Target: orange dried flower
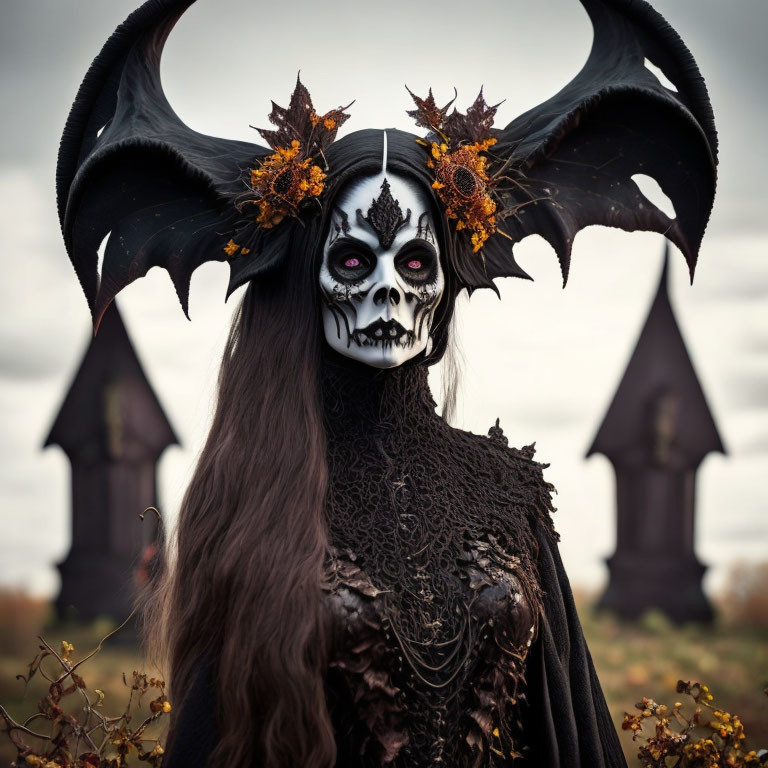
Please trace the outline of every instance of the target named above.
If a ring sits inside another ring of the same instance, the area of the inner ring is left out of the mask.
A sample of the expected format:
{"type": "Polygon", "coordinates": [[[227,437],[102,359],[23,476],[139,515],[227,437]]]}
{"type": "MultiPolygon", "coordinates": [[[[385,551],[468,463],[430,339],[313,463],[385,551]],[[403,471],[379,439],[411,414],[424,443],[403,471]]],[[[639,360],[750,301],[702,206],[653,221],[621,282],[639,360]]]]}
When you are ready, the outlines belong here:
{"type": "Polygon", "coordinates": [[[258,209],[257,223],[264,228],[271,228],[278,224],[288,215],[296,215],[299,205],[308,198],[317,197],[323,192],[325,175],[320,167],[314,164],[311,158],[301,159],[301,143],[294,139],[289,147],[278,147],[275,152],[264,159],[258,168],[251,169],[249,182],[252,194],[239,205],[240,209],[246,205],[255,205],[258,209]]]}
{"type": "Polygon", "coordinates": [[[448,143],[431,142],[430,157],[426,164],[434,171],[435,180],[432,186],[437,192],[449,219],[458,219],[456,226],[457,231],[470,229],[473,252],[480,250],[490,235],[496,231],[496,204],[488,193],[492,182],[487,173],[488,158],[481,154],[496,143],[495,137],[465,145],[452,152],[448,143]]]}
{"type": "Polygon", "coordinates": [[[223,249],[227,255],[231,257],[236,254],[240,247],[237,243],[230,239],[226,245],[223,249]]]}
{"type": "Polygon", "coordinates": [[[70,656],[74,651],[74,645],[65,641],[61,641],[61,656],[63,660],[68,660],[70,656]]]}
{"type": "Polygon", "coordinates": [[[340,110],[334,110],[321,116],[312,110],[309,116],[309,119],[312,127],[316,127],[322,123],[325,129],[332,132],[337,126],[340,110]]]}

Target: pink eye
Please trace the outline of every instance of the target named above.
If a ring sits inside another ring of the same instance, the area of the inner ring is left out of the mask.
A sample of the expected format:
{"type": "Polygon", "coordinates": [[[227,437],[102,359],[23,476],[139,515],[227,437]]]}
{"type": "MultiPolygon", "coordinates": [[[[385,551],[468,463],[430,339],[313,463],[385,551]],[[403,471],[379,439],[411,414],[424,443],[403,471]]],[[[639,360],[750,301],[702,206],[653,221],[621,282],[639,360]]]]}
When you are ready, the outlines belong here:
{"type": "Polygon", "coordinates": [[[422,266],[422,262],[418,260],[414,259],[414,260],[409,261],[407,265],[409,269],[414,270],[419,270],[422,266]]]}
{"type": "Polygon", "coordinates": [[[359,266],[360,263],[358,258],[353,257],[349,257],[344,263],[345,266],[349,268],[353,268],[359,266]]]}

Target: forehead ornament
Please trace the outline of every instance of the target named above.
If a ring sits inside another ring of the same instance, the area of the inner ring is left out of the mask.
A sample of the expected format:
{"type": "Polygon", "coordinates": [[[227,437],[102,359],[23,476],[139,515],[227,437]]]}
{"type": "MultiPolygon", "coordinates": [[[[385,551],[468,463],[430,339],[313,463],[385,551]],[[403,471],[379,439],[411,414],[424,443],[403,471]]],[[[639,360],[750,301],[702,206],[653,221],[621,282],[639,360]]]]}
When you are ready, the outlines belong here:
{"type": "Polygon", "coordinates": [[[392,197],[389,181],[385,178],[381,186],[381,194],[373,200],[366,216],[363,216],[361,209],[357,209],[358,222],[363,221],[370,225],[376,234],[383,249],[388,250],[392,245],[399,230],[410,223],[411,215],[411,210],[407,209],[406,217],[404,217],[398,200],[392,197]]]}

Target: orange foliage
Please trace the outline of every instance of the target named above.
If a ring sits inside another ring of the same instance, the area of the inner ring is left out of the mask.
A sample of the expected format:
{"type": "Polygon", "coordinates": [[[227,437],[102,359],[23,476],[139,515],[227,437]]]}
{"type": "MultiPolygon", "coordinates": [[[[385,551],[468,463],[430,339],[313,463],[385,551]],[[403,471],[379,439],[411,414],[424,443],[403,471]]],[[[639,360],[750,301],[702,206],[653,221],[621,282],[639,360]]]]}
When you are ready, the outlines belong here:
{"type": "Polygon", "coordinates": [[[741,562],[732,566],[729,573],[727,585],[720,597],[719,601],[722,612],[728,622],[764,630],[768,629],[768,562],[754,563],[741,562]]]}
{"type": "Polygon", "coordinates": [[[49,612],[49,601],[43,598],[33,597],[20,590],[6,589],[0,589],[0,654],[9,656],[19,654],[27,650],[41,631],[49,612]]]}

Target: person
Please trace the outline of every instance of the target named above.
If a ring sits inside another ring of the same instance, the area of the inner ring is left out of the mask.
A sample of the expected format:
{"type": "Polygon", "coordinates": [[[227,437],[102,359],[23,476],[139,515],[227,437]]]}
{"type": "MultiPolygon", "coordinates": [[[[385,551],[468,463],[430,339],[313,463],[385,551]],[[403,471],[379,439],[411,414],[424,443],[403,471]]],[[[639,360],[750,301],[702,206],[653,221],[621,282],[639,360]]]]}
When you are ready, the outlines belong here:
{"type": "Polygon", "coordinates": [[[171,551],[144,604],[146,642],[168,663],[174,708],[164,764],[168,768],[222,765],[319,768],[524,765],[569,768],[615,768],[626,765],[578,620],[551,519],[551,488],[531,447],[512,449],[497,422],[485,437],[454,429],[436,411],[426,372],[449,351],[454,302],[460,291],[491,287],[498,276],[528,277],[513,260],[511,246],[529,234],[540,233],[553,245],[567,279],[573,236],[590,223],[662,231],[682,250],[693,270],[714,194],[716,139],[706,90],[688,51],[662,18],[640,0],[582,0],[596,30],[586,67],[557,95],[498,131],[482,94],[464,114],[415,95],[412,115],[426,135],[365,129],[335,140],[349,106],[319,115],[300,81],[287,108],[272,104],[273,129],[260,132],[271,148],[203,136],[181,124],[163,95],[158,73],[162,44],[190,0],[149,0],[120,26],[94,63],[78,95],[62,140],[57,181],[64,239],[96,323],[119,290],[157,264],[168,269],[185,310],[191,272],[206,260],[227,260],[231,270],[230,290],[248,285],[223,356],[214,420],[180,511],[171,551]],[[641,170],[657,179],[676,207],[671,220],[644,198],[630,177],[641,170]],[[645,66],[645,57],[663,69],[678,91],[667,90],[645,66]],[[98,246],[109,233],[102,269],[97,275],[98,246]]]}

